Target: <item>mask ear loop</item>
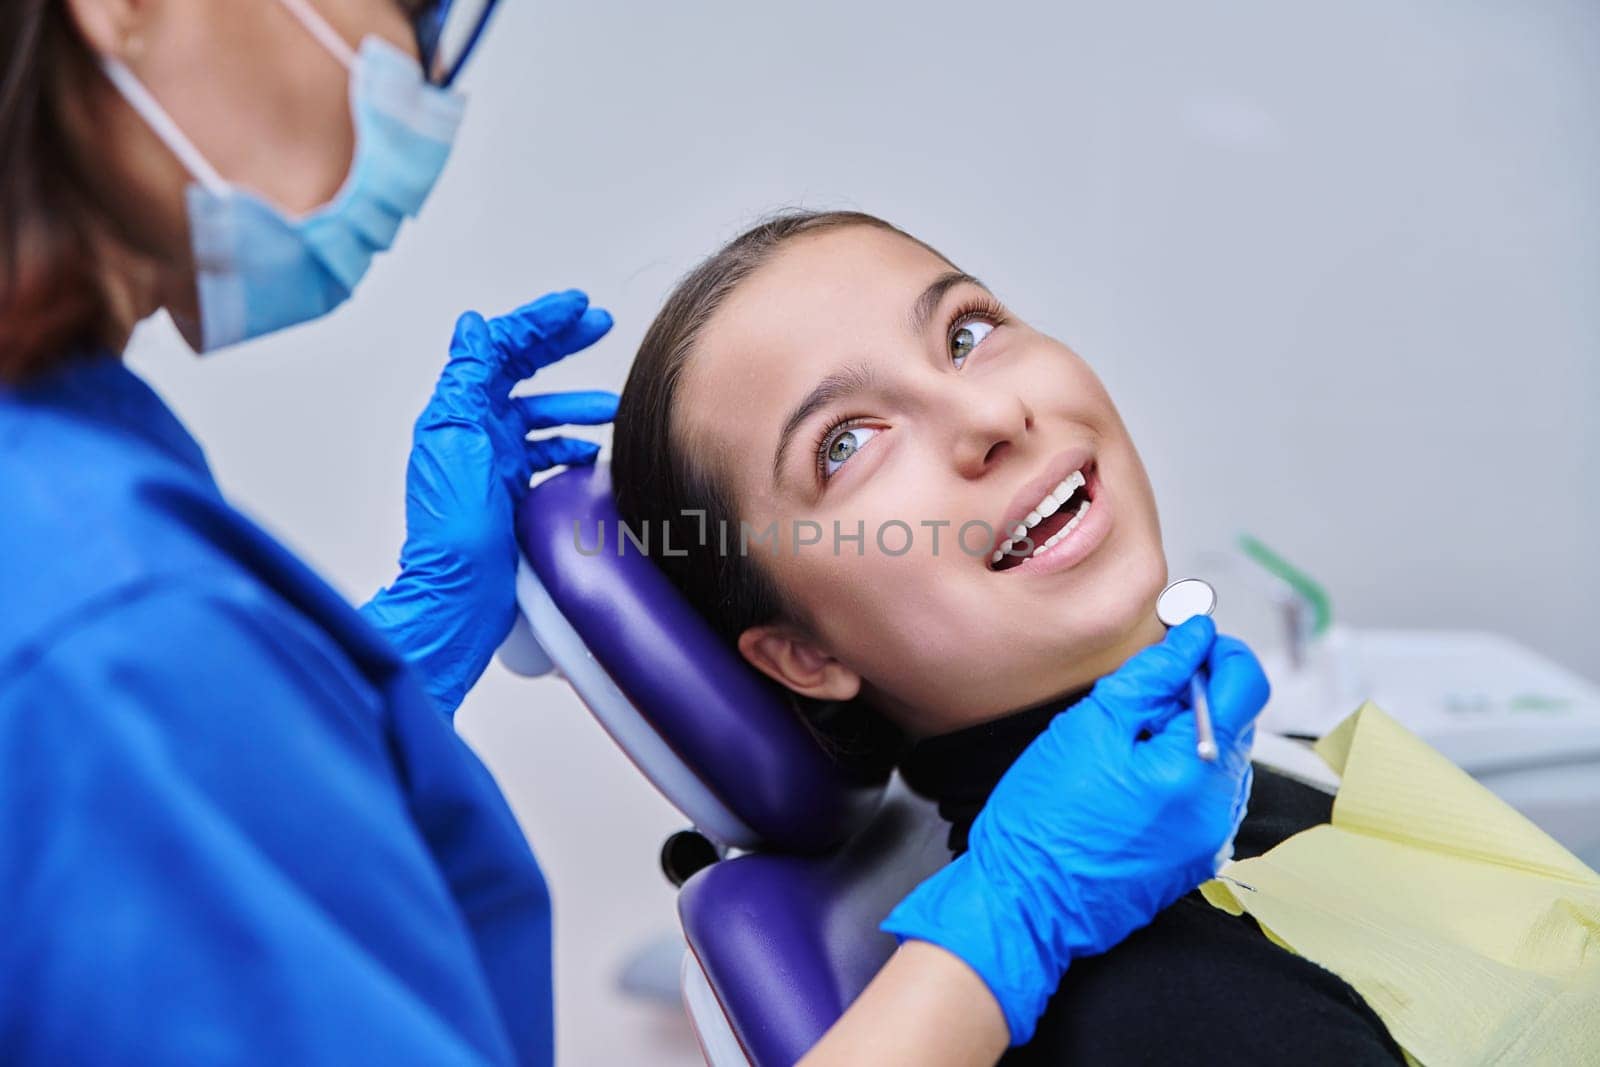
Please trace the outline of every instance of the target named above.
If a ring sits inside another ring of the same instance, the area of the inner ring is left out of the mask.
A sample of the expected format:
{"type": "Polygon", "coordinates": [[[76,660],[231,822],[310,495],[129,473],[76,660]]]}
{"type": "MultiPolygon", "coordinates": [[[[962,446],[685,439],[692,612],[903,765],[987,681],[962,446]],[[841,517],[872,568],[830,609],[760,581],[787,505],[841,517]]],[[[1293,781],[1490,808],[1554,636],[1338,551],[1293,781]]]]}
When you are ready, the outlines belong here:
{"type": "Polygon", "coordinates": [[[279,0],[282,4],[323,47],[327,50],[348,70],[353,70],[356,63],[356,53],[331,25],[305,0],[279,0]]]}
{"type": "MultiPolygon", "coordinates": [[[[199,151],[150,92],[121,60],[109,55],[101,55],[98,60],[102,71],[128,103],[206,191],[218,197],[227,195],[232,187],[199,151]]],[[[308,32],[348,70],[354,71],[356,54],[331,25],[304,0],[279,0],[308,32]]]]}
{"type": "Polygon", "coordinates": [[[200,184],[211,194],[220,197],[229,194],[230,185],[204,157],[127,66],[114,57],[102,55],[99,60],[102,71],[127,102],[200,184]]]}

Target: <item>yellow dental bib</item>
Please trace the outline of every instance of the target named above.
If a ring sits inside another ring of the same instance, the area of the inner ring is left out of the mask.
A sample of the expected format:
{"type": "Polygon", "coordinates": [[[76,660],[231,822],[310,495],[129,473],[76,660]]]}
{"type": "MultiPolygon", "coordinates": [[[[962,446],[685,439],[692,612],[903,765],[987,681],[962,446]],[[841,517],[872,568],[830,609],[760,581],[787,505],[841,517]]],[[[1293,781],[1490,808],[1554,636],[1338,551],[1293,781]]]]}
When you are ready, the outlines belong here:
{"type": "Polygon", "coordinates": [[[1249,913],[1273,941],[1339,975],[1363,996],[1413,1062],[1432,1067],[1491,1064],[1600,1065],[1600,875],[1369,701],[1315,746],[1317,754],[1343,778],[1329,823],[1294,835],[1260,857],[1230,863],[1201,889],[1210,903],[1232,914],[1249,913]]]}

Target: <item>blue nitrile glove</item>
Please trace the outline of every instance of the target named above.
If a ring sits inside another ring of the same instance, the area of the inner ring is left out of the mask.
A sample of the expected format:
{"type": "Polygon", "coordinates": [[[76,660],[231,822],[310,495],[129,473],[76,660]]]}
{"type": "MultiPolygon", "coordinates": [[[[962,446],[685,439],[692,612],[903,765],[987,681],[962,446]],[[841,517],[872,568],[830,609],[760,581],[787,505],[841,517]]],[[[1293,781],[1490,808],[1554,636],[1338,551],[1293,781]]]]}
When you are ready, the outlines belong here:
{"type": "Polygon", "coordinates": [[[611,315],[590,305],[585,293],[573,290],[546,295],[511,313],[488,321],[474,311],[464,314],[457,323],[449,359],[432,398],[416,423],[407,477],[406,535],[398,578],[360,609],[419,671],[426,689],[452,714],[511,629],[515,619],[515,578],[518,553],[513,516],[534,472],[558,465],[591,463],[600,449],[595,443],[559,436],[528,441],[528,432],[566,424],[600,425],[614,419],[618,397],[611,392],[589,391],[509,397],[512,387],[544,366],[592,345],[612,327],[611,315]]]}
{"type": "Polygon", "coordinates": [[[1220,847],[1233,836],[1243,815],[1253,723],[1268,698],[1269,684],[1255,656],[1238,639],[1217,635],[1211,618],[1199,615],[1170,630],[1163,642],[1141,651],[1114,673],[1101,679],[1086,698],[1056,717],[1002,777],[971,828],[968,851],[914,890],[882,923],[888,933],[935,943],[963,959],[984,979],[1004,1012],[1014,1045],[1025,1043],[1071,961],[1109,949],[1215,873],[1220,847]],[[1215,763],[1197,757],[1195,724],[1189,703],[1189,680],[1202,663],[1209,664],[1208,696],[1219,753],[1215,763]]]}

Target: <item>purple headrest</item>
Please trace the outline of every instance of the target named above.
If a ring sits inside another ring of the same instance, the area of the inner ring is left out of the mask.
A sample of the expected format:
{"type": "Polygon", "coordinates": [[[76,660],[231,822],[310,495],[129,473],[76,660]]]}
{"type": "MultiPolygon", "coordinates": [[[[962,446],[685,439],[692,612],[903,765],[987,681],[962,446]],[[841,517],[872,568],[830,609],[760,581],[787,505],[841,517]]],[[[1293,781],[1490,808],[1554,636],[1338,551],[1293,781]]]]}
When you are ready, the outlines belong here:
{"type": "Polygon", "coordinates": [[[702,784],[770,847],[788,851],[819,851],[840,841],[867,820],[881,796],[882,787],[856,782],[822,750],[776,687],[719,638],[650,559],[622,538],[607,465],[567,469],[532,488],[517,516],[517,533],[526,559],[550,597],[605,673],[653,730],[702,784]],[[595,551],[602,529],[605,547],[595,551]]]}

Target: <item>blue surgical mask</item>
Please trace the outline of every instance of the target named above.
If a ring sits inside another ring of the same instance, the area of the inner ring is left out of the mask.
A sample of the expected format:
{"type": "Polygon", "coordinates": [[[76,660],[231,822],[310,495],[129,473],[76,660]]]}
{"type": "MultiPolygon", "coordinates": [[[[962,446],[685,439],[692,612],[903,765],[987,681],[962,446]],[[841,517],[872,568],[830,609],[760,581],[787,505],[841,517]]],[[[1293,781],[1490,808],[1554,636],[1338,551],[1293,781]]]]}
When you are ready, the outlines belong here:
{"type": "Polygon", "coordinates": [[[370,36],[354,54],[332,28],[301,1],[285,0],[284,6],[351,71],[350,96],[356,141],[352,166],[344,185],[327,205],[296,219],[256,195],[227,182],[204,158],[139,81],[116,58],[104,57],[101,63],[109,79],[195,178],[186,195],[200,316],[198,339],[191,324],[179,323],[198,351],[208,352],[323,316],[347,300],[370,266],[373,255],[390,247],[403,221],[418,212],[440,175],[462,116],[465,101],[459,94],[428,84],[417,61],[387,42],[370,36]]]}

